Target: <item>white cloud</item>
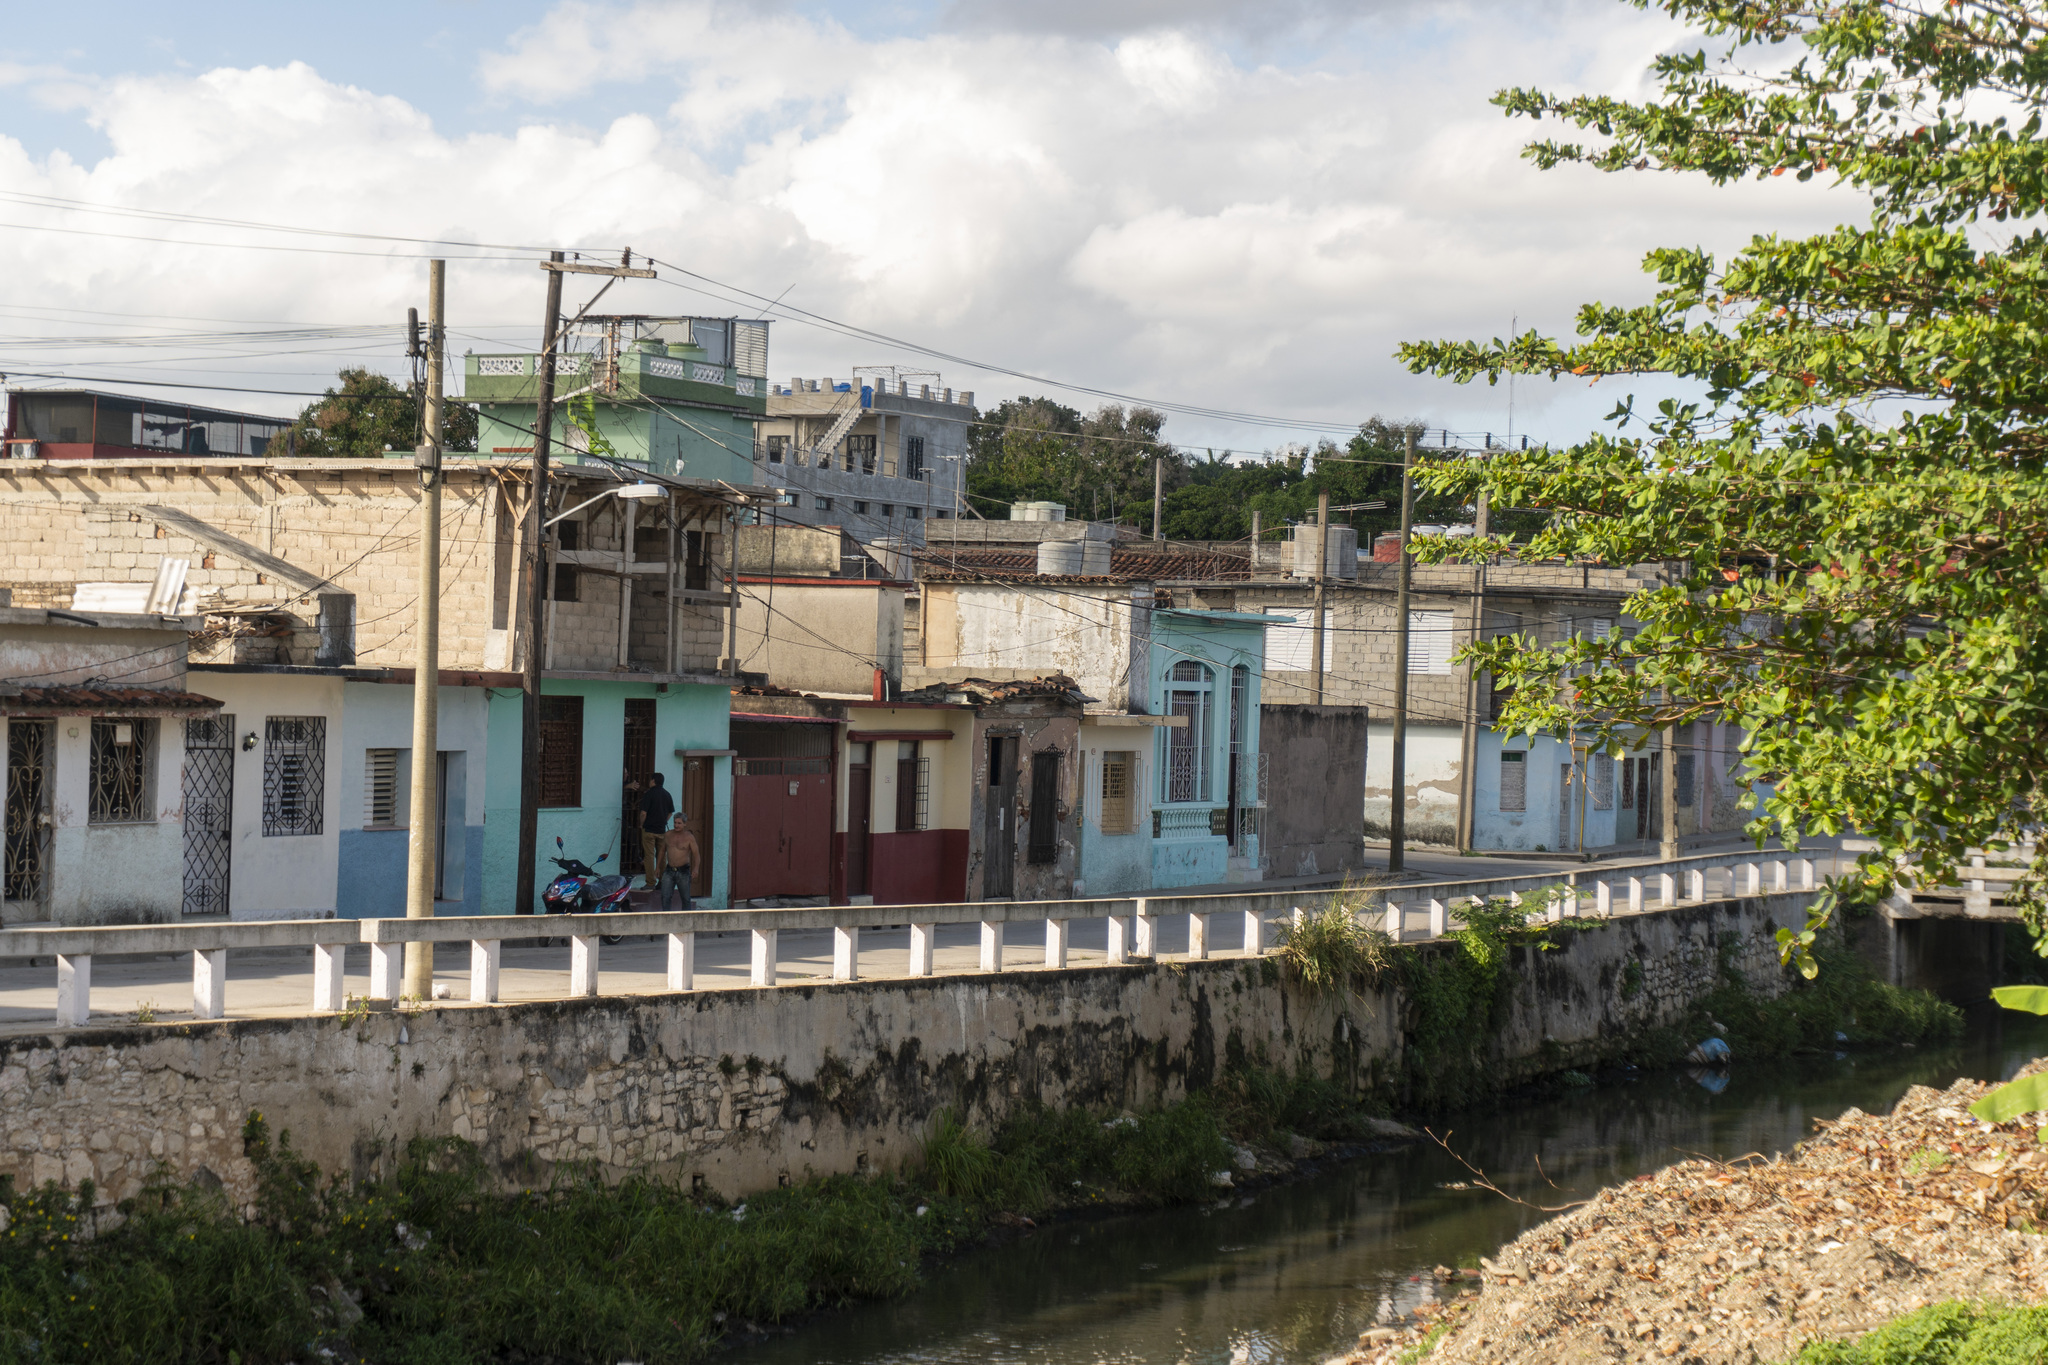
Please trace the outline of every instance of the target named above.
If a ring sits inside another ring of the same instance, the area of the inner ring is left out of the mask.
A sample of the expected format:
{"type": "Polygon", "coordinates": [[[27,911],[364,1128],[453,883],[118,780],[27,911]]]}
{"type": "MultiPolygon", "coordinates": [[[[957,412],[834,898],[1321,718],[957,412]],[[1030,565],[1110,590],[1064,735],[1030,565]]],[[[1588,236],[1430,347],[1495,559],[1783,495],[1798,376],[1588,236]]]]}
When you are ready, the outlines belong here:
{"type": "MultiPolygon", "coordinates": [[[[1577,302],[1645,298],[1637,260],[1653,244],[1731,246],[1755,230],[1803,230],[1859,212],[1853,199],[1775,184],[1725,192],[1670,179],[1533,171],[1517,152],[1532,130],[1485,103],[1505,83],[1632,92],[1672,31],[1660,18],[1586,0],[1440,11],[1425,23],[1361,18],[1313,57],[1248,63],[1214,35],[1231,4],[1180,27],[1141,5],[1116,32],[978,21],[924,36],[866,36],[844,24],[715,0],[614,6],[574,0],[477,60],[477,130],[452,135],[399,96],[328,82],[307,64],[99,81],[80,98],[109,153],[88,165],[0,139],[0,190],[366,232],[640,250],[772,296],[793,283],[792,304],[1021,369],[1164,399],[1341,421],[1383,410],[1468,427],[1491,425],[1504,397],[1408,377],[1389,356],[1400,339],[1505,332],[1509,318],[1565,327],[1577,302]],[[602,127],[578,127],[565,108],[601,112],[602,127]]],[[[418,261],[218,250],[0,230],[20,301],[82,309],[347,322],[398,317],[421,293],[418,261]]],[[[449,291],[457,328],[534,322],[539,273],[523,262],[457,264],[449,291]]],[[[774,333],[775,373],[827,374],[900,356],[785,322],[774,333]]],[[[0,218],[157,235],[304,245],[295,239],[4,209],[0,218]]],[[[622,310],[733,311],[736,306],[649,285],[608,294],[622,310]]],[[[1556,401],[1551,420],[1578,427],[1613,398],[1522,386],[1522,412],[1556,401]]],[[[1168,433],[1190,441],[1276,445],[1291,435],[1175,419],[1168,433]]],[[[1032,385],[948,366],[948,381],[996,398],[1032,385]]],[[[311,374],[335,362],[323,355],[288,362],[311,374]]],[[[1347,6],[1302,5],[1325,19],[1347,6]]]]}

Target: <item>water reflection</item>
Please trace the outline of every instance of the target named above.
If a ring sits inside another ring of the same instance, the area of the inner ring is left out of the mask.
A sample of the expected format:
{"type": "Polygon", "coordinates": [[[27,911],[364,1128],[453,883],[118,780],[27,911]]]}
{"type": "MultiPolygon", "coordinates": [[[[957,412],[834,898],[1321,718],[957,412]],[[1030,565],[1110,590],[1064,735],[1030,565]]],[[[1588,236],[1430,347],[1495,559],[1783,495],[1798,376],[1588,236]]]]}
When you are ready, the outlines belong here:
{"type": "MultiPolygon", "coordinates": [[[[934,1274],[916,1296],[821,1317],[792,1335],[733,1353],[745,1365],[882,1365],[889,1362],[1067,1365],[1287,1365],[1320,1361],[1372,1326],[1436,1293],[1431,1267],[1473,1262],[1546,1216],[1480,1191],[1442,1188],[1470,1177],[1451,1156],[1432,1145],[1360,1160],[1314,1180],[1206,1206],[1043,1230],[1009,1246],[969,1255],[934,1274]]],[[[1855,1107],[1881,1112],[1912,1084],[1945,1086],[1961,1075],[2002,1079],[2048,1048],[2048,1019],[1982,1018],[1969,1043],[1955,1048],[1733,1068],[1717,1094],[1681,1071],[1573,1093],[1506,1112],[1465,1115],[1447,1123],[1451,1144],[1505,1189],[1537,1204],[1559,1205],[1694,1152],[1726,1158],[1783,1150],[1811,1133],[1811,1120],[1855,1107]]]]}

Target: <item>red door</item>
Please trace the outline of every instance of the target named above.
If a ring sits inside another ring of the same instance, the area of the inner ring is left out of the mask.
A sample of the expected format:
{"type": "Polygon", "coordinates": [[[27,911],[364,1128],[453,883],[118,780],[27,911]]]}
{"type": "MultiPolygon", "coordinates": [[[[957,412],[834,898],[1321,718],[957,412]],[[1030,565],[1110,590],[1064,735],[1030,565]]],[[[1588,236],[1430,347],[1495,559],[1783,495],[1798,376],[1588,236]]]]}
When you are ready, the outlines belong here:
{"type": "MultiPolygon", "coordinates": [[[[846,844],[846,891],[849,896],[869,894],[868,874],[872,792],[872,768],[867,762],[857,762],[848,767],[848,824],[846,844]]],[[[867,750],[866,743],[849,746],[856,750],[867,750]]]]}
{"type": "Polygon", "coordinates": [[[734,776],[732,899],[741,900],[772,896],[822,897],[829,894],[829,866],[832,793],[829,773],[759,771],[764,768],[801,767],[805,761],[743,760],[737,765],[750,770],[734,776]]]}

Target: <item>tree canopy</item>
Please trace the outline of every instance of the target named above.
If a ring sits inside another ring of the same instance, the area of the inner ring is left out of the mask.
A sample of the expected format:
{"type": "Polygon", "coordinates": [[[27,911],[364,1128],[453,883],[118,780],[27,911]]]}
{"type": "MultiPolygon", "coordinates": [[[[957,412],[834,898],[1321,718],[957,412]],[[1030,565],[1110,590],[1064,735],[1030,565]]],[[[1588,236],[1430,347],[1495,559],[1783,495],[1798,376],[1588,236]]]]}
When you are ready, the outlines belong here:
{"type": "MultiPolygon", "coordinates": [[[[420,404],[413,392],[380,373],[360,366],[339,370],[336,385],[327,388],[323,397],[307,405],[289,430],[275,439],[273,451],[291,450],[299,456],[366,459],[381,458],[388,447],[409,451],[418,443],[420,404]]],[[[478,428],[475,410],[452,402],[444,404],[444,450],[474,450],[478,428]]]]}
{"type": "Polygon", "coordinates": [[[2048,242],[2038,225],[2048,161],[2040,110],[2048,75],[2048,6],[2037,0],[1669,0],[1660,7],[1698,27],[1714,45],[1657,59],[1658,97],[1641,102],[1510,89],[1495,98],[1512,115],[1569,125],[1596,141],[1537,140],[1526,151],[1539,166],[1692,173],[1721,185],[1744,177],[1827,176],[1868,196],[1869,220],[1801,238],[1760,235],[1724,260],[1690,247],[1648,253],[1655,298],[1639,306],[1585,305],[1569,342],[1531,332],[1502,341],[1411,343],[1399,352],[1413,370],[1468,381],[1511,373],[1585,380],[1654,373],[1690,382],[1696,397],[1614,409],[1612,430],[1573,445],[1430,469],[1435,491],[1554,512],[1523,554],[1623,563],[1669,559],[1685,566],[1680,582],[1632,601],[1641,634],[1547,650],[1511,636],[1476,647],[1477,660],[1516,690],[1504,723],[1530,733],[1578,727],[1616,745],[1700,716],[1744,726],[1752,774],[1768,783],[1755,833],[1775,822],[1789,835],[1859,831],[1882,845],[1838,892],[1871,897],[1890,883],[1894,854],[1940,869],[1974,847],[2012,845],[2039,820],[2041,755],[2048,750],[2048,480],[2042,476],[2048,441],[2048,242]]]}

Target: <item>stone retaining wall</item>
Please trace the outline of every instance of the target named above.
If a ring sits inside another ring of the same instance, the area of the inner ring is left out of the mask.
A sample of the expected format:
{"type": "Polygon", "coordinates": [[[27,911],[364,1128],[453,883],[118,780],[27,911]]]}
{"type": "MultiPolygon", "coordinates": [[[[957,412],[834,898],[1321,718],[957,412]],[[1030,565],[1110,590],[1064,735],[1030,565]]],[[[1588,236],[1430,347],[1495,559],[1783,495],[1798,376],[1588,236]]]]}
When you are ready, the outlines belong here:
{"type": "MultiPolygon", "coordinates": [[[[411,1137],[451,1135],[472,1141],[511,1182],[543,1181],[555,1162],[593,1162],[613,1174],[644,1168],[734,1195],[813,1175],[913,1165],[933,1113],[950,1104],[984,1127],[1026,1102],[1142,1109],[1211,1083],[1230,1058],[1360,1084],[1399,1074],[1406,1004],[1393,984],[1355,997],[1311,999],[1284,979],[1277,960],[1228,959],[491,1006],[437,1006],[406,1014],[90,1028],[0,1040],[0,1173],[21,1182],[96,1180],[104,1199],[125,1198],[158,1166],[179,1178],[218,1179],[242,1198],[251,1190],[239,1127],[255,1110],[327,1170],[367,1177],[387,1170],[411,1137]]],[[[1553,951],[1514,950],[1506,1024],[1490,1043],[1503,1082],[1598,1061],[1643,1028],[1671,1022],[1717,981],[1724,955],[1765,995],[1782,989],[1770,930],[1800,920],[1803,897],[1783,896],[1644,914],[1585,931],[1560,930],[1553,951]]],[[[1443,942],[1402,951],[1456,952],[1443,942]]]]}

